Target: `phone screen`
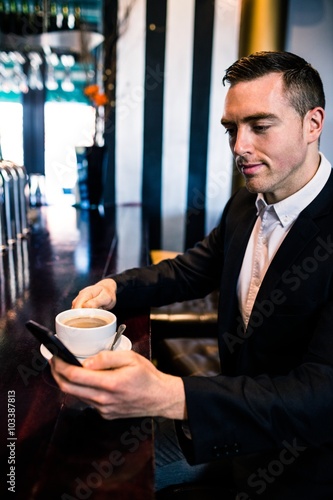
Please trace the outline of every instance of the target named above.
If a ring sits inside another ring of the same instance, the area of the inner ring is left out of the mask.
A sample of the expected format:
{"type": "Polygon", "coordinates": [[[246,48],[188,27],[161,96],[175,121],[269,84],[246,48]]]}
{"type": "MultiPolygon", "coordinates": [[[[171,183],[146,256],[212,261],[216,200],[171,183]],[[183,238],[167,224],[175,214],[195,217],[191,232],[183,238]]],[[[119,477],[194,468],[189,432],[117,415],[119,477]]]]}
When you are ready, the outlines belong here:
{"type": "Polygon", "coordinates": [[[26,324],[27,329],[33,334],[38,341],[42,344],[54,355],[59,357],[66,362],[78,366],[83,366],[80,362],[68,348],[62,343],[60,339],[56,337],[52,331],[32,320],[28,320],[26,324]]]}

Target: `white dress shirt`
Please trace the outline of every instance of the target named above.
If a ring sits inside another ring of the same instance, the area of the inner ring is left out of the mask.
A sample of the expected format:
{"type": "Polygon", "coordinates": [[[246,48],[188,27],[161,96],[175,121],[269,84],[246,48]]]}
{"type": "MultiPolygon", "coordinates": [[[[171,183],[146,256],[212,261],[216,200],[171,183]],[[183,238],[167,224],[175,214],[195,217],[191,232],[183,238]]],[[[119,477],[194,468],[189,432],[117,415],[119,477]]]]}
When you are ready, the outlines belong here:
{"type": "Polygon", "coordinates": [[[257,214],[257,219],[252,232],[248,243],[239,277],[237,289],[239,305],[245,327],[247,326],[255,299],[267,269],[278,249],[302,210],[312,202],[323,188],[327,181],[331,172],[331,165],[321,152],[321,159],[319,167],[315,175],[303,188],[287,198],[274,204],[269,205],[265,202],[263,194],[259,193],[256,200],[257,214]]]}

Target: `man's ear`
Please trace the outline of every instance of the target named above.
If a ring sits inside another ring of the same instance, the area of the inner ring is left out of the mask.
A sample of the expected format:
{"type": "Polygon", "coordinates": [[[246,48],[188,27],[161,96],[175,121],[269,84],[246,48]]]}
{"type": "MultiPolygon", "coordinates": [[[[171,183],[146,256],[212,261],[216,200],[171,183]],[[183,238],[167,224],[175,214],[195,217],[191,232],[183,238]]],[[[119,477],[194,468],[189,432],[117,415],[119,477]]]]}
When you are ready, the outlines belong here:
{"type": "Polygon", "coordinates": [[[325,113],[324,109],[320,106],[308,111],[305,117],[305,123],[308,136],[308,144],[312,143],[319,139],[323,128],[325,113]]]}

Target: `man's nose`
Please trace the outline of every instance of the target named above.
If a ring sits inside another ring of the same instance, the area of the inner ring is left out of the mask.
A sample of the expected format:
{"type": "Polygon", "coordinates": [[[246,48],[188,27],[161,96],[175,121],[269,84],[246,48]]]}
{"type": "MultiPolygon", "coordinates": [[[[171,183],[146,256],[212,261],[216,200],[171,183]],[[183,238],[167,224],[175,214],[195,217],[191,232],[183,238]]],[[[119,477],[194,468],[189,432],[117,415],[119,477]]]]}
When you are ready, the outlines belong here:
{"type": "Polygon", "coordinates": [[[236,134],[233,142],[232,147],[234,154],[238,156],[242,156],[246,154],[247,153],[251,153],[252,149],[251,134],[247,130],[240,128],[239,127],[236,134]]]}

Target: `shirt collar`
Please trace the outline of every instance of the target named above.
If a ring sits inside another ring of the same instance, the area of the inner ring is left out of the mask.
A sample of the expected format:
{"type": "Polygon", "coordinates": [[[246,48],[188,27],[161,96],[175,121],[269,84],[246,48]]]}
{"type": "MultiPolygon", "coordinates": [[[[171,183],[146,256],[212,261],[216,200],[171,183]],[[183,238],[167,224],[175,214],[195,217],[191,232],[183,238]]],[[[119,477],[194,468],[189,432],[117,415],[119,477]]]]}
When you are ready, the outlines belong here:
{"type": "Polygon", "coordinates": [[[257,215],[264,209],[274,211],[282,226],[284,227],[289,225],[296,220],[301,211],[313,201],[323,188],[329,178],[332,168],[329,162],[321,152],[320,155],[320,163],[317,172],[309,182],[301,189],[287,198],[274,204],[268,205],[266,202],[262,193],[258,193],[256,201],[257,215]]]}

